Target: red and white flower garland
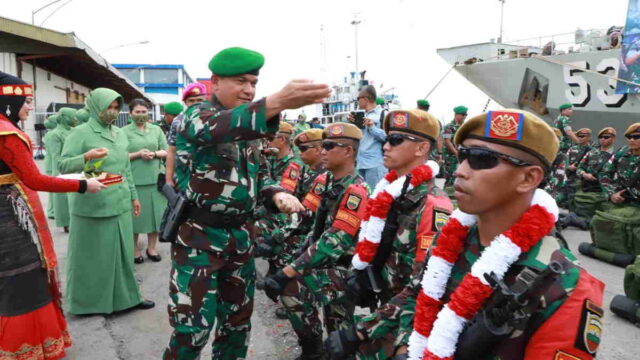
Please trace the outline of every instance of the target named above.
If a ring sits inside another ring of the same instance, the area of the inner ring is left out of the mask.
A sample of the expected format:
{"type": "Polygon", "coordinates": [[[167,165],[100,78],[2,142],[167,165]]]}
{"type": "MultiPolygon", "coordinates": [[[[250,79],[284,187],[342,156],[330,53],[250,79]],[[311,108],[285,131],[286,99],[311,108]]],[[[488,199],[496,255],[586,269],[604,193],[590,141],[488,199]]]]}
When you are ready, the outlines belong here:
{"type": "MultiPolygon", "coordinates": [[[[400,196],[403,187],[406,180],[406,175],[399,178],[397,173],[392,170],[376,185],[368,203],[365,217],[361,223],[359,237],[352,263],[355,269],[362,270],[366,268],[374,258],[381,240],[381,236],[391,204],[400,196]]],[[[435,174],[439,173],[439,167],[437,163],[433,161],[428,161],[427,163],[417,167],[410,172],[411,178],[407,192],[423,183],[431,180],[435,174]]]]}
{"type": "Polygon", "coordinates": [[[418,296],[414,320],[414,330],[409,341],[409,360],[430,360],[453,359],[459,337],[465,325],[480,309],[493,291],[483,274],[495,273],[500,280],[521,254],[526,252],[542,238],[550,232],[558,218],[558,208],[552,197],[539,188],[534,195],[531,206],[511,228],[495,238],[472,266],[471,270],[452,294],[448,303],[443,305],[442,300],[452,269],[464,247],[469,228],[476,222],[476,217],[456,209],[439,236],[437,246],[432,250],[422,282],[422,290],[418,296]]]}

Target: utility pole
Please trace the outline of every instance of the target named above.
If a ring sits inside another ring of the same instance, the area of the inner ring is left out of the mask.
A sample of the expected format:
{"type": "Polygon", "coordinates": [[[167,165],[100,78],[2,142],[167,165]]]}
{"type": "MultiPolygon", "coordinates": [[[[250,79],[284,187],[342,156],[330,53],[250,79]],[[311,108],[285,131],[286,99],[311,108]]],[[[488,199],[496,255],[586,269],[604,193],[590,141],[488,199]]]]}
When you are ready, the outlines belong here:
{"type": "Polygon", "coordinates": [[[359,73],[358,51],[358,25],[362,22],[356,18],[358,14],[357,14],[358,13],[354,14],[354,19],[351,23],[351,25],[354,25],[355,33],[355,69],[356,73],[359,73]]]}
{"type": "Polygon", "coordinates": [[[505,0],[498,0],[501,4],[501,8],[500,27],[500,31],[497,43],[502,43],[503,35],[503,29],[504,11],[505,0]]]}
{"type": "Polygon", "coordinates": [[[42,7],[34,11],[32,11],[32,25],[35,25],[35,14],[54,4],[59,2],[63,0],[56,0],[51,2],[50,2],[45,5],[42,7]]]}

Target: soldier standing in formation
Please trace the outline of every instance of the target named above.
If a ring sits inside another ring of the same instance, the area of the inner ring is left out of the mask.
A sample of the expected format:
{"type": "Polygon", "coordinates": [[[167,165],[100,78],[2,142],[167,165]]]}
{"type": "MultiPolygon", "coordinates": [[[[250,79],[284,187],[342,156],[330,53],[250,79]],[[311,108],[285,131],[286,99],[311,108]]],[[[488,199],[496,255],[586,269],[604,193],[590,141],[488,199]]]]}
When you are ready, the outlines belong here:
{"type": "Polygon", "coordinates": [[[571,145],[565,156],[564,173],[564,178],[560,187],[560,191],[555,199],[558,205],[569,210],[569,214],[562,214],[560,221],[562,227],[575,226],[583,230],[588,229],[588,225],[584,221],[580,221],[575,214],[575,210],[574,201],[579,179],[577,175],[577,169],[580,162],[591,148],[591,137],[592,131],[587,128],[581,128],[576,133],[579,143],[571,145]]]}
{"type": "Polygon", "coordinates": [[[327,341],[327,347],[336,360],[357,352],[358,359],[402,359],[406,357],[407,347],[412,329],[415,301],[421,278],[425,255],[437,231],[446,223],[453,208],[450,200],[442,190],[435,186],[435,176],[438,171],[438,164],[427,159],[440,131],[440,123],[435,117],[421,110],[411,110],[397,110],[389,113],[384,122],[387,139],[384,149],[384,165],[391,171],[378,185],[369,201],[370,206],[369,220],[360,227],[360,238],[352,264],[356,270],[354,280],[349,282],[354,300],[360,306],[372,306],[375,310],[370,315],[358,318],[355,325],[332,333],[327,341]],[[382,291],[378,296],[380,303],[378,307],[375,293],[368,290],[366,269],[374,272],[382,291]],[[405,191],[398,193],[392,203],[385,203],[380,200],[384,194],[394,194],[394,189],[404,188],[406,182],[405,191]],[[386,207],[386,218],[379,218],[382,211],[386,207]]]}
{"type": "Polygon", "coordinates": [[[415,310],[414,329],[409,346],[409,359],[548,359],[591,359],[595,356],[602,330],[602,305],[604,284],[591,276],[576,264],[576,258],[554,237],[549,235],[558,217],[559,210],[553,199],[539,187],[557,153],[558,141],[553,131],[543,120],[528,112],[508,109],[479,115],[464,123],[457,132],[454,141],[458,148],[459,165],[456,171],[455,196],[459,206],[442,229],[430,250],[415,310]],[[512,298],[505,287],[518,292],[528,288],[530,301],[512,298]],[[513,311],[519,307],[528,320],[517,321],[513,311]],[[497,328],[504,330],[501,334],[489,331],[497,328]]]}
{"type": "MultiPolygon", "coordinates": [[[[71,131],[78,123],[76,116],[76,110],[68,107],[64,107],[59,110],[57,118],[58,126],[52,131],[48,140],[47,154],[51,155],[52,176],[56,176],[60,175],[60,167],[59,165],[64,144],[71,131]]],[[[66,193],[53,193],[54,213],[56,214],[55,221],[57,227],[64,229],[64,232],[69,232],[70,219],[69,198],[66,193]]]]}
{"type": "Polygon", "coordinates": [[[640,123],[634,123],[625,132],[628,144],[615,153],[604,166],[598,178],[610,203],[605,212],[596,211],[591,223],[592,244],[582,243],[579,248],[581,253],[624,267],[632,263],[636,255],[640,255],[640,202],[640,123]]]}
{"type": "Polygon", "coordinates": [[[359,141],[362,137],[362,133],[355,125],[344,123],[332,123],[323,130],[323,160],[329,173],[325,176],[319,176],[313,184],[308,196],[313,198],[313,203],[320,204],[314,220],[313,229],[306,242],[307,247],[301,255],[274,275],[265,280],[265,291],[270,298],[276,302],[280,296],[289,314],[289,319],[302,347],[301,360],[324,359],[322,339],[323,330],[319,315],[320,307],[324,308],[325,325],[328,332],[352,324],[353,303],[346,293],[346,279],[350,260],[353,255],[356,242],[356,237],[364,212],[368,195],[368,188],[364,180],[356,171],[355,164],[359,141]]]}
{"type": "MultiPolygon", "coordinates": [[[[46,175],[51,176],[53,171],[52,166],[51,156],[50,149],[51,145],[50,141],[52,132],[57,126],[57,120],[58,114],[53,114],[55,115],[48,116],[44,123],[45,128],[47,129],[46,133],[42,139],[42,142],[44,146],[46,151],[44,160],[45,172],[46,175]]],[[[55,214],[53,198],[55,193],[50,192],[48,194],[47,217],[50,219],[55,219],[55,214]]]]}
{"type": "Polygon", "coordinates": [[[456,132],[464,121],[467,115],[468,108],[464,106],[458,106],[453,109],[454,113],[454,119],[448,124],[444,128],[442,132],[442,137],[444,140],[443,156],[444,164],[444,171],[443,171],[445,178],[444,190],[451,196],[453,196],[453,188],[452,188],[455,178],[454,174],[458,164],[457,157],[457,149],[453,142],[456,132]]]}
{"type": "Polygon", "coordinates": [[[277,93],[253,102],[259,71],[264,63],[264,57],[259,53],[241,48],[227,48],[215,55],[209,63],[213,93],[210,100],[190,107],[186,112],[176,141],[177,155],[177,183],[190,202],[176,240],[172,245],[172,265],[170,286],[169,319],[174,330],[163,359],[197,359],[213,330],[214,334],[212,359],[245,359],[249,342],[255,279],[252,238],[254,211],[258,196],[263,197],[265,206],[285,212],[302,211],[302,206],[294,196],[278,190],[264,191],[264,179],[259,176],[260,150],[256,140],[277,132],[279,123],[279,113],[285,109],[319,103],[330,94],[329,86],[305,80],[292,81],[277,93]]]}

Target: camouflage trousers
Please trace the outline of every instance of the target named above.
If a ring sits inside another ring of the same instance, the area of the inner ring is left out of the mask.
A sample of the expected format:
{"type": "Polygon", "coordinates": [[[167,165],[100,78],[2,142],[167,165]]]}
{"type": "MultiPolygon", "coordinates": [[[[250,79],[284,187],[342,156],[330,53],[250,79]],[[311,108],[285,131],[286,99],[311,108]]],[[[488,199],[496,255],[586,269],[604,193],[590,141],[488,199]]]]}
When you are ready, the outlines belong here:
{"type": "Polygon", "coordinates": [[[415,313],[415,299],[411,298],[400,308],[393,306],[383,305],[371,314],[363,317],[357,317],[356,322],[361,323],[364,329],[366,329],[368,340],[360,343],[357,353],[357,359],[362,360],[384,360],[392,358],[401,347],[408,346],[410,336],[413,329],[413,320],[415,313]]]}
{"type": "Polygon", "coordinates": [[[346,286],[345,281],[347,274],[346,268],[339,266],[329,269],[319,269],[313,270],[312,274],[292,280],[287,285],[280,300],[287,310],[291,325],[300,340],[308,340],[321,337],[323,333],[322,322],[328,332],[344,328],[353,324],[353,317],[354,305],[348,300],[345,292],[346,286]],[[320,320],[319,308],[323,308],[324,316],[324,321],[320,320]]]}
{"type": "Polygon", "coordinates": [[[294,229],[291,226],[297,224],[298,220],[295,216],[289,216],[283,217],[282,214],[267,214],[265,217],[257,221],[256,225],[259,235],[258,239],[268,237],[272,237],[274,245],[272,255],[267,259],[269,264],[269,273],[272,274],[276,271],[283,268],[294,260],[293,256],[304,237],[299,235],[291,235],[294,229]]]}
{"type": "Polygon", "coordinates": [[[172,268],[170,278],[170,298],[168,306],[169,320],[174,330],[169,345],[163,356],[163,360],[174,359],[185,360],[196,359],[208,341],[210,333],[214,332],[212,359],[223,360],[246,359],[249,342],[251,326],[250,319],[252,314],[256,272],[254,260],[250,250],[218,253],[172,244],[172,268]]]}
{"type": "Polygon", "coordinates": [[[556,199],[557,204],[561,207],[565,208],[571,211],[575,211],[575,207],[574,200],[578,187],[579,188],[580,184],[575,174],[567,174],[565,180],[562,184],[558,192],[556,199]]]}
{"type": "Polygon", "coordinates": [[[447,154],[444,158],[444,166],[442,170],[444,174],[445,178],[445,182],[444,187],[452,187],[454,184],[455,178],[454,174],[457,169],[458,163],[457,158],[452,154],[447,154]]]}

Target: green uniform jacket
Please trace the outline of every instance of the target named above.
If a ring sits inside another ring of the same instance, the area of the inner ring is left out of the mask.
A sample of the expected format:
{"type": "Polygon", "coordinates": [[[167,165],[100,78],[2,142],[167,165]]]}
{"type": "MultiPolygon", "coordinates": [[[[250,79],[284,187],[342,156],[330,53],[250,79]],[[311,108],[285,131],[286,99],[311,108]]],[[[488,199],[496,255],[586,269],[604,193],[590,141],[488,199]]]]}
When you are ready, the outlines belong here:
{"type": "Polygon", "coordinates": [[[636,201],[640,201],[640,181],[638,181],[638,172],[640,172],[640,155],[633,155],[627,146],[624,146],[614,154],[604,166],[598,178],[609,199],[616,192],[626,189],[626,195],[633,197],[636,201]]]}
{"type": "Polygon", "coordinates": [[[560,144],[559,151],[564,152],[568,151],[572,144],[572,140],[566,135],[566,131],[572,130],[571,125],[571,118],[561,115],[555,120],[554,127],[561,131],[562,136],[560,140],[560,144]]]}
{"type": "MultiPolygon", "coordinates": [[[[152,152],[162,150],[166,150],[168,147],[165,135],[160,127],[151,123],[147,123],[144,130],[139,129],[135,122],[126,126],[122,129],[127,138],[129,143],[127,151],[131,153],[146,149],[152,152]]],[[[131,170],[133,177],[134,184],[138,186],[156,184],[162,165],[160,159],[156,158],[152,160],[148,161],[139,158],[131,161],[131,170]]]]}
{"type": "Polygon", "coordinates": [[[600,149],[600,147],[594,147],[585,155],[578,165],[577,174],[578,178],[584,182],[585,180],[582,178],[585,173],[588,173],[592,175],[597,178],[602,170],[607,161],[609,160],[612,154],[611,151],[605,151],[600,149]]]}
{"type": "Polygon", "coordinates": [[[109,217],[119,215],[132,210],[132,201],[138,198],[131,172],[131,165],[128,152],[128,139],[123,130],[111,125],[105,125],[99,120],[92,117],[88,122],[77,127],[69,135],[63,149],[59,167],[60,173],[77,173],[82,172],[85,164],[84,159],[84,153],[92,149],[104,147],[108,150],[108,154],[100,168],[101,171],[123,175],[123,182],[109,187],[95,194],[70,194],[72,214],[88,217],[109,217]]]}

